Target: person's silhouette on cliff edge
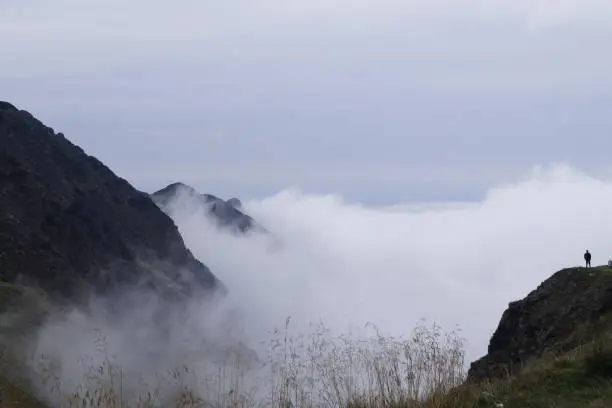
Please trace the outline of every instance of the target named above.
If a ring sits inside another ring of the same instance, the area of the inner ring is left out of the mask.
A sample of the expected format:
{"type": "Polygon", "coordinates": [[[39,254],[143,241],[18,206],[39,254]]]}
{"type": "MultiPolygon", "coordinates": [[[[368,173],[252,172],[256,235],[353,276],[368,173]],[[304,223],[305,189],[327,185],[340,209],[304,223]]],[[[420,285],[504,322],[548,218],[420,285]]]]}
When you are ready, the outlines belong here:
{"type": "Polygon", "coordinates": [[[590,254],[589,250],[586,250],[584,257],[586,265],[584,265],[588,268],[592,267],[591,266],[591,252],[590,254]]]}

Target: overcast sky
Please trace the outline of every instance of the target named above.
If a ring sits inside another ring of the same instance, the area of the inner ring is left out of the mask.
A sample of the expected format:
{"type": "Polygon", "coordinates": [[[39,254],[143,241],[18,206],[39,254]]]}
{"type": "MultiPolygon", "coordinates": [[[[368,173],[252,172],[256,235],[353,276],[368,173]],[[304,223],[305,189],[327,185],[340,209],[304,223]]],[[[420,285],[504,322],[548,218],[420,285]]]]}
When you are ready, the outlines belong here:
{"type": "MultiPolygon", "coordinates": [[[[249,213],[282,240],[282,249],[271,252],[263,240],[242,240],[221,234],[193,214],[173,214],[187,245],[230,289],[229,300],[241,306],[249,327],[261,330],[281,323],[289,314],[305,321],[323,316],[335,330],[370,321],[394,333],[403,333],[421,316],[449,327],[458,323],[469,341],[467,362],[482,354],[508,302],[521,298],[557,269],[581,263],[584,249],[592,249],[595,265],[610,260],[609,226],[612,221],[612,166],[612,0],[55,0],[0,0],[0,98],[27,110],[95,156],[142,190],[153,191],[179,179],[206,193],[242,198],[249,213]],[[394,212],[360,204],[478,200],[458,207],[427,207],[421,214],[397,204],[394,212]],[[553,170],[531,173],[537,165],[553,170]],[[559,162],[572,167],[546,167],[559,162]]],[[[51,343],[69,354],[80,350],[51,336],[51,343]]],[[[85,344],[88,338],[80,335],[71,337],[85,344]]]]}
{"type": "Polygon", "coordinates": [[[612,3],[608,0],[349,0],[170,1],[0,0],[0,98],[27,110],[101,160],[140,189],[152,191],[179,179],[205,192],[258,198],[294,185],[310,192],[335,192],[363,202],[479,198],[489,186],[530,171],[534,165],[562,162],[592,173],[607,173],[612,146],[612,3]]]}

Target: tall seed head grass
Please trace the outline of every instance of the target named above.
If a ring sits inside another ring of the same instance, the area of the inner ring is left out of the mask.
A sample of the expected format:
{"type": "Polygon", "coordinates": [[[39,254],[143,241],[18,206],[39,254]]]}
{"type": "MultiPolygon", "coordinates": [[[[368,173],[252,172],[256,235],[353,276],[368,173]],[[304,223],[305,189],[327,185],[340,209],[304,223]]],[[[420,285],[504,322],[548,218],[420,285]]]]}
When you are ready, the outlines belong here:
{"type": "MultiPolygon", "coordinates": [[[[178,361],[176,367],[165,371],[135,373],[133,369],[128,374],[119,360],[105,354],[101,364],[99,358],[83,358],[76,362],[86,369],[86,375],[69,383],[64,380],[63,367],[75,362],[57,360],[45,355],[37,356],[33,379],[38,384],[38,394],[52,407],[90,408],[217,407],[253,408],[258,407],[298,408],[335,407],[417,407],[430,396],[446,392],[459,385],[465,379],[463,340],[455,330],[444,334],[438,325],[428,326],[420,322],[407,339],[386,336],[374,325],[367,326],[370,337],[346,335],[334,336],[323,323],[313,325],[310,335],[292,333],[289,318],[283,328],[273,332],[271,339],[266,345],[266,356],[260,365],[254,368],[241,360],[239,353],[226,353],[223,363],[213,363],[190,353],[188,361],[178,361]]],[[[100,333],[99,352],[104,353],[104,338],[100,333]]]]}

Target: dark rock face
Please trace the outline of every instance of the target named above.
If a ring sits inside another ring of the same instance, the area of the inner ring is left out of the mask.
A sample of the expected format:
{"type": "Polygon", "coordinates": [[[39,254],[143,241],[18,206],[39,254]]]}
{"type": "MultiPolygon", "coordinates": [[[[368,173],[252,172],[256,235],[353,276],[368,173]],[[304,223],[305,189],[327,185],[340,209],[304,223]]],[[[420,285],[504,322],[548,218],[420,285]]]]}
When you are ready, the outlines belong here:
{"type": "Polygon", "coordinates": [[[170,293],[187,293],[198,289],[211,290],[224,287],[205,265],[196,260],[187,249],[172,220],[159,209],[147,194],[137,190],[98,161],[70,142],[60,133],[55,133],[27,112],[19,110],[5,102],[0,102],[0,280],[11,282],[22,281],[39,285],[44,289],[68,297],[78,297],[85,288],[102,292],[127,284],[140,284],[170,293]]]}
{"type": "Polygon", "coordinates": [[[240,210],[241,204],[237,197],[226,201],[213,195],[207,194],[201,194],[191,187],[182,183],[173,183],[154,193],[151,196],[161,209],[169,213],[172,205],[180,198],[187,198],[192,199],[200,203],[207,213],[212,216],[219,226],[223,228],[227,228],[235,232],[243,234],[256,230],[261,232],[265,232],[264,228],[257,224],[253,218],[245,214],[240,210]]]}
{"type": "Polygon", "coordinates": [[[583,268],[572,268],[561,270],[545,281],[524,299],[510,303],[490,341],[487,355],[472,363],[468,375],[468,381],[481,381],[518,373],[524,365],[547,354],[564,353],[587,342],[608,325],[607,320],[612,309],[612,269],[603,267],[589,269],[583,268]]]}

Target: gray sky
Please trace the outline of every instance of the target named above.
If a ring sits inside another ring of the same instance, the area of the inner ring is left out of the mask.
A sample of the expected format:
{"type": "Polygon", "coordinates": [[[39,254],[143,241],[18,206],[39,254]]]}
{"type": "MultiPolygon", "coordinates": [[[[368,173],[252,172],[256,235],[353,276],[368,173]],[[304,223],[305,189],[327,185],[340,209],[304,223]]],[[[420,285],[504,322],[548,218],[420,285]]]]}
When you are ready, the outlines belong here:
{"type": "MultiPolygon", "coordinates": [[[[371,322],[393,333],[404,333],[420,316],[449,328],[458,323],[469,342],[467,362],[484,353],[491,334],[509,302],[523,297],[556,269],[581,263],[584,248],[592,249],[595,265],[610,260],[609,226],[612,221],[612,184],[601,180],[612,175],[609,164],[612,151],[612,0],[139,0],[0,0],[0,98],[28,110],[140,188],[150,192],[178,179],[211,194],[242,197],[248,212],[282,241],[271,249],[265,237],[243,240],[217,231],[195,211],[173,214],[188,247],[224,281],[250,329],[281,327],[287,315],[312,322],[322,315],[335,330],[371,322]],[[427,207],[417,213],[400,205],[387,209],[347,203],[329,192],[340,193],[350,202],[395,204],[405,200],[483,200],[459,206],[427,207]],[[539,165],[553,170],[530,172],[539,165]]],[[[71,356],[82,350],[57,341],[52,332],[49,343],[71,356]]],[[[126,349],[127,363],[138,350],[126,349]]],[[[93,345],[79,333],[80,344],[93,345]]]]}
{"type": "Polygon", "coordinates": [[[152,191],[179,179],[203,191],[222,195],[263,196],[293,185],[311,192],[336,192],[364,202],[478,198],[490,185],[516,178],[536,165],[563,162],[593,173],[607,173],[612,143],[612,53],[612,3],[607,0],[427,0],[353,0],[169,1],[0,0],[0,97],[26,109],[109,165],[112,169],[141,189],[152,191]]]}

